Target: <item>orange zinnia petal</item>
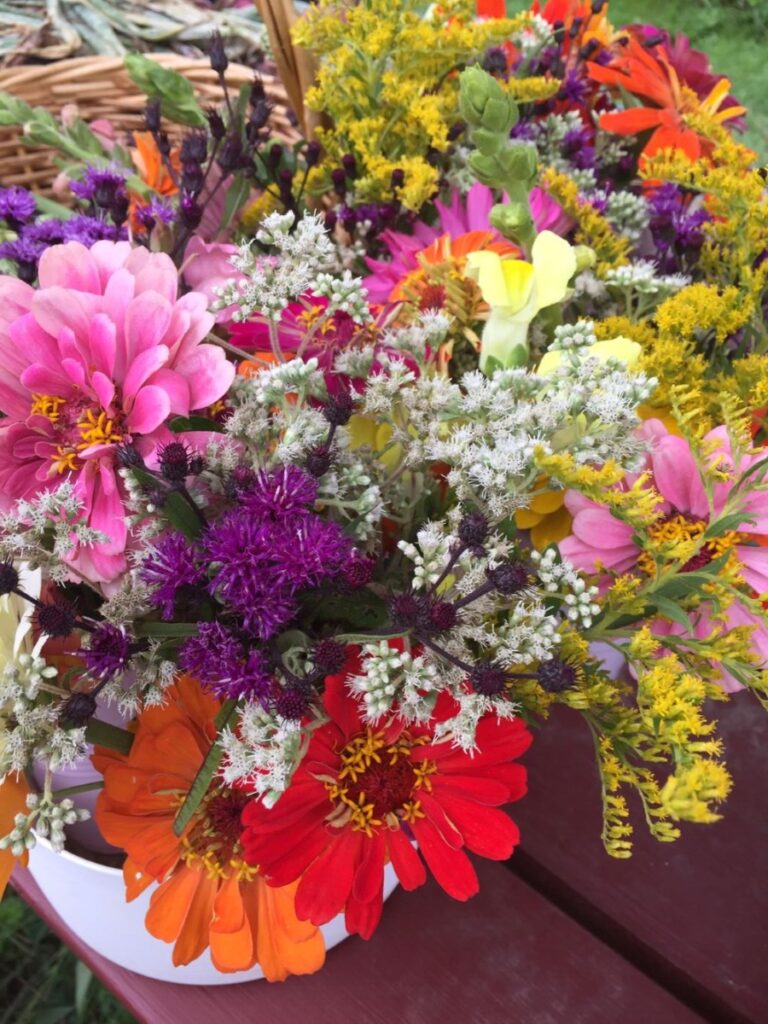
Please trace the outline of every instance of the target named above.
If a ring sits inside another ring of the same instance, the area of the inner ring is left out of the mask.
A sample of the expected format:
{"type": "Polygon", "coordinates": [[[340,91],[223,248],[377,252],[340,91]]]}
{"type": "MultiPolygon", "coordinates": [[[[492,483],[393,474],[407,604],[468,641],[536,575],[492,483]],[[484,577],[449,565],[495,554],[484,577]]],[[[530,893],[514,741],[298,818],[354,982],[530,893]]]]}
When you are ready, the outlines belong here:
{"type": "Polygon", "coordinates": [[[632,135],[658,126],[662,122],[664,111],[643,107],[637,107],[629,110],[604,114],[599,117],[599,127],[606,131],[622,135],[632,135]]]}
{"type": "Polygon", "coordinates": [[[153,936],[166,942],[173,942],[178,938],[187,916],[199,884],[203,876],[201,872],[183,866],[153,892],[145,919],[146,928],[153,936]]]}
{"type": "MultiPolygon", "coordinates": [[[[210,928],[210,945],[211,957],[215,967],[222,972],[230,972],[246,970],[253,966],[255,959],[254,939],[249,918],[246,913],[241,892],[241,884],[234,873],[220,888],[214,904],[214,919],[210,928]]],[[[246,887],[255,883],[242,882],[242,886],[246,887]]]]}
{"type": "MultiPolygon", "coordinates": [[[[0,835],[6,835],[13,829],[15,816],[26,811],[26,798],[29,792],[29,788],[22,776],[17,777],[10,773],[0,787],[0,835]]],[[[10,850],[0,851],[0,898],[3,893],[17,861],[10,850]]],[[[26,854],[21,862],[26,864],[26,854]]]]}
{"type": "Polygon", "coordinates": [[[155,880],[152,876],[145,874],[141,870],[130,857],[127,857],[123,867],[123,876],[126,889],[126,901],[131,902],[147,889],[155,880]]]}
{"type": "Polygon", "coordinates": [[[197,959],[209,945],[209,932],[213,916],[213,907],[219,883],[215,878],[210,878],[202,872],[197,872],[199,879],[194,895],[173,952],[173,966],[185,965],[197,959]]]}
{"type": "MultiPolygon", "coordinates": [[[[298,942],[293,941],[285,930],[285,922],[297,923],[294,901],[295,885],[274,889],[261,882],[256,888],[258,911],[257,958],[266,978],[270,980],[283,980],[290,974],[308,974],[316,971],[324,964],[325,950],[322,932],[312,926],[311,938],[298,942]]],[[[253,882],[249,889],[255,888],[253,882]]]]}

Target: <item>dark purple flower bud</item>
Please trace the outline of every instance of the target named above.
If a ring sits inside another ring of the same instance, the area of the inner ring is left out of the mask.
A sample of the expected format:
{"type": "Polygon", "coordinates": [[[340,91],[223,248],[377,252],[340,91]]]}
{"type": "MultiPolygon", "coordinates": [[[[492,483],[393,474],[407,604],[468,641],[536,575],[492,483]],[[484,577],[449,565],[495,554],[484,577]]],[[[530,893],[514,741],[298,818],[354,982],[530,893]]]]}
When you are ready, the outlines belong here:
{"type": "Polygon", "coordinates": [[[335,229],[338,220],[338,216],[334,210],[327,210],[324,215],[324,221],[326,229],[329,233],[333,233],[335,229]]]}
{"type": "Polygon", "coordinates": [[[312,140],[307,145],[305,149],[304,156],[305,163],[308,168],[316,166],[320,159],[321,153],[321,146],[316,140],[312,140]]]}
{"type": "Polygon", "coordinates": [[[354,155],[347,153],[341,158],[341,164],[347,176],[351,178],[355,176],[357,167],[354,155]]]}
{"type": "Polygon", "coordinates": [[[501,694],[505,689],[508,677],[505,671],[500,667],[491,662],[477,664],[469,678],[475,692],[484,696],[495,696],[501,694]]]}
{"type": "Polygon", "coordinates": [[[119,227],[123,225],[127,220],[130,206],[130,202],[127,195],[116,196],[110,208],[110,215],[115,225],[119,227]]]}
{"type": "Polygon", "coordinates": [[[19,585],[19,575],[13,563],[5,561],[0,563],[0,596],[5,596],[17,590],[19,585]]]}
{"type": "Polygon", "coordinates": [[[244,157],[242,141],[238,133],[233,132],[227,136],[219,152],[217,161],[222,170],[228,173],[240,169],[243,165],[244,157]]]}
{"type": "Polygon", "coordinates": [[[374,560],[361,555],[355,550],[342,570],[342,580],[346,587],[352,590],[360,589],[366,586],[373,580],[376,564],[374,560]]]}
{"type": "Polygon", "coordinates": [[[540,664],[537,670],[537,679],[542,688],[551,693],[559,693],[570,688],[575,684],[577,677],[576,670],[569,664],[557,658],[553,658],[540,664]]]}
{"type": "Polygon", "coordinates": [[[208,121],[209,129],[214,140],[220,141],[226,136],[226,126],[220,114],[214,109],[209,109],[206,113],[206,117],[208,121]]]}
{"type": "Polygon", "coordinates": [[[223,39],[220,32],[214,31],[211,35],[208,47],[208,55],[210,65],[213,71],[221,76],[227,69],[229,62],[225,51],[223,39]]]}
{"type": "Polygon", "coordinates": [[[249,99],[249,104],[254,107],[267,101],[267,96],[262,79],[258,76],[255,76],[250,90],[249,99]]]}
{"type": "Polygon", "coordinates": [[[448,132],[448,141],[451,142],[455,141],[466,131],[466,126],[464,122],[458,121],[451,126],[448,132]]]}
{"type": "Polygon", "coordinates": [[[146,130],[154,134],[160,133],[161,125],[161,106],[159,98],[151,98],[148,102],[145,108],[144,119],[146,130]]]}
{"type": "Polygon", "coordinates": [[[131,637],[121,628],[106,622],[96,627],[91,635],[88,649],[80,651],[88,672],[93,676],[99,678],[110,678],[128,667],[131,658],[136,649],[131,637]]]}
{"type": "Polygon", "coordinates": [[[144,468],[144,460],[140,452],[132,445],[123,444],[117,446],[114,450],[117,459],[118,465],[124,468],[131,468],[135,467],[140,468],[144,468]]]}
{"type": "Polygon", "coordinates": [[[470,548],[478,548],[483,545],[488,535],[489,525],[486,516],[477,510],[464,515],[458,526],[458,537],[463,545],[470,548]]]}
{"type": "Polygon", "coordinates": [[[179,204],[179,218],[182,224],[190,230],[194,230],[200,223],[204,212],[193,196],[189,195],[184,195],[179,204]]]}
{"type": "Polygon", "coordinates": [[[358,221],[357,213],[353,210],[345,207],[342,211],[340,218],[342,227],[348,234],[354,234],[358,221]]]}
{"type": "Polygon", "coordinates": [[[283,157],[284,151],[284,147],[281,145],[276,143],[270,147],[267,156],[267,161],[273,172],[277,169],[283,157]]]}
{"type": "Polygon", "coordinates": [[[494,75],[506,75],[508,68],[507,57],[505,51],[498,47],[492,47],[487,50],[483,56],[481,64],[482,68],[489,74],[494,75]]]}
{"type": "Polygon", "coordinates": [[[331,466],[333,459],[332,453],[328,447],[323,444],[314,448],[308,452],[304,465],[308,473],[318,479],[328,472],[331,466]]]}
{"type": "Polygon", "coordinates": [[[330,396],[322,411],[324,417],[328,423],[335,427],[347,425],[354,411],[354,400],[352,394],[348,391],[341,391],[330,396]]]}
{"type": "Polygon", "coordinates": [[[46,603],[38,607],[37,614],[37,620],[40,632],[52,637],[66,637],[71,634],[76,624],[77,614],[74,608],[67,602],[46,603]]]}
{"type": "Polygon", "coordinates": [[[292,684],[279,690],[272,702],[274,713],[280,717],[292,721],[300,721],[309,709],[311,702],[312,692],[309,687],[299,684],[292,684]]]}
{"type": "Polygon", "coordinates": [[[526,588],[530,582],[529,574],[524,564],[520,562],[507,562],[487,571],[487,576],[497,590],[504,596],[511,596],[526,588]]]}
{"type": "Polygon", "coordinates": [[[183,483],[190,473],[190,467],[189,450],[183,442],[176,441],[162,446],[159,451],[158,458],[160,473],[165,480],[171,483],[183,483]]]}
{"type": "Polygon", "coordinates": [[[397,168],[393,170],[391,177],[391,187],[394,189],[402,187],[405,180],[405,174],[404,170],[400,168],[397,168]]]}
{"type": "Polygon", "coordinates": [[[429,617],[436,633],[441,633],[449,631],[455,626],[458,616],[456,608],[451,602],[443,601],[437,601],[432,604],[429,611],[429,617]]]}
{"type": "Polygon", "coordinates": [[[180,159],[182,163],[190,162],[195,163],[202,163],[207,158],[207,140],[205,136],[202,132],[193,132],[186,135],[182,141],[180,153],[180,159]]]}
{"type": "Polygon", "coordinates": [[[204,183],[204,174],[203,169],[199,163],[182,163],[181,183],[181,188],[187,192],[197,194],[201,190],[204,183]]]}
{"type": "Polygon", "coordinates": [[[331,181],[336,192],[340,195],[345,194],[347,188],[346,175],[342,168],[335,168],[331,173],[331,181]]]}
{"type": "Polygon", "coordinates": [[[324,675],[334,675],[342,670],[346,661],[346,649],[344,645],[331,638],[327,638],[318,642],[313,651],[312,658],[315,668],[324,675]]]}
{"type": "Polygon", "coordinates": [[[59,713],[59,719],[62,723],[76,727],[82,727],[93,717],[97,708],[97,702],[92,694],[84,692],[76,692],[70,696],[62,706],[59,713]]]}
{"type": "Polygon", "coordinates": [[[254,105],[248,118],[247,133],[250,141],[255,142],[258,138],[260,132],[268,122],[272,107],[265,100],[255,105],[254,105]]]}
{"type": "Polygon", "coordinates": [[[166,132],[159,132],[156,137],[156,141],[158,150],[162,156],[169,156],[171,151],[171,145],[169,137],[166,132]]]}

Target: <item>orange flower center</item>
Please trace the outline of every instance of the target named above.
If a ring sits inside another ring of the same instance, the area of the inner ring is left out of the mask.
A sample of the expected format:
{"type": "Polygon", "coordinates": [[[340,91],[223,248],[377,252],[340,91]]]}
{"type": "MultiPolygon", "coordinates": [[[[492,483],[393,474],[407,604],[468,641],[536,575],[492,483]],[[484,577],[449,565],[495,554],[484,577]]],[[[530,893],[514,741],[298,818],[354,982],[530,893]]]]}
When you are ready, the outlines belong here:
{"type": "MultiPolygon", "coordinates": [[[[648,534],[655,548],[669,551],[674,558],[674,547],[697,542],[707,528],[707,523],[692,516],[672,510],[673,511],[648,528],[648,534]]],[[[686,561],[682,567],[681,572],[691,572],[699,570],[724,554],[731,552],[742,539],[737,531],[728,531],[723,534],[707,541],[702,548],[686,561]]],[[[638,559],[638,567],[648,575],[655,575],[655,565],[653,557],[649,551],[643,551],[638,559]]]]}
{"type": "Polygon", "coordinates": [[[241,814],[250,797],[246,792],[221,787],[211,791],[205,799],[189,831],[182,841],[183,848],[182,857],[189,866],[201,865],[210,877],[227,878],[234,872],[240,880],[252,880],[258,871],[243,861],[240,839],[242,833],[241,814]]]}
{"type": "Polygon", "coordinates": [[[411,821],[424,816],[417,794],[420,789],[431,790],[430,776],[438,769],[432,761],[412,761],[410,755],[413,748],[428,743],[427,737],[413,738],[405,731],[395,743],[387,743],[382,732],[368,731],[355,737],[343,749],[340,756],[342,766],[335,781],[325,781],[327,791],[336,808],[327,820],[330,825],[338,827],[350,824],[353,829],[363,831],[370,837],[377,826],[398,827],[401,821],[411,821]]]}

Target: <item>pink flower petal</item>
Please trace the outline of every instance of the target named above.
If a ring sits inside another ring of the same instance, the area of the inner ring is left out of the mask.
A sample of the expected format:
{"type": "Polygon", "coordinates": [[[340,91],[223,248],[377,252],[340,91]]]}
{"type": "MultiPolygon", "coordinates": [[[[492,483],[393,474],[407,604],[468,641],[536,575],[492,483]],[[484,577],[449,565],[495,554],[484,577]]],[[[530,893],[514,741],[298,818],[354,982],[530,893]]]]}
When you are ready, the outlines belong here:
{"type": "Polygon", "coordinates": [[[146,383],[160,387],[167,393],[170,401],[170,412],[176,415],[188,416],[192,407],[190,403],[190,388],[187,380],[177,372],[167,369],[159,369],[146,383]]]}
{"type": "Polygon", "coordinates": [[[171,409],[170,399],[166,391],[162,388],[149,385],[142,388],[138,391],[131,411],[127,418],[127,424],[129,431],[133,434],[149,434],[162,424],[170,413],[171,409]]]}
{"type": "Polygon", "coordinates": [[[147,380],[153,374],[167,363],[169,355],[169,349],[164,345],[157,345],[141,352],[131,363],[123,383],[123,402],[128,410],[131,406],[131,399],[147,380]]]}
{"type": "Polygon", "coordinates": [[[102,409],[109,412],[115,395],[115,386],[112,380],[107,376],[99,371],[92,373],[91,382],[91,386],[96,395],[102,409]]]}
{"type": "Polygon", "coordinates": [[[742,574],[747,583],[760,595],[768,593],[768,548],[744,545],[737,545],[736,550],[737,557],[744,567],[742,574]]]}
{"type": "Polygon", "coordinates": [[[129,369],[131,364],[142,352],[160,344],[171,320],[172,308],[169,302],[157,293],[145,292],[137,295],[127,307],[125,319],[125,338],[126,364],[129,369]]]}
{"type": "Polygon", "coordinates": [[[691,514],[700,518],[708,518],[708,503],[693,456],[686,441],[673,435],[668,435],[659,439],[651,457],[653,476],[656,487],[663,497],[678,511],[691,514]]]}
{"type": "Polygon", "coordinates": [[[38,281],[41,289],[56,288],[68,289],[95,294],[101,294],[102,290],[100,277],[97,263],[89,249],[81,243],[73,241],[60,245],[52,246],[43,252],[38,265],[38,281]]]}
{"type": "Polygon", "coordinates": [[[96,370],[109,377],[113,375],[115,367],[116,345],[116,330],[114,322],[105,314],[99,313],[91,320],[88,337],[92,363],[96,370]]]}
{"type": "Polygon", "coordinates": [[[186,378],[190,389],[190,408],[195,409],[202,409],[216,402],[227,392],[235,376],[235,366],[227,360],[222,349],[212,345],[199,345],[181,364],[177,364],[175,370],[186,378]]]}
{"type": "Polygon", "coordinates": [[[633,531],[631,526],[616,519],[607,508],[595,507],[583,509],[576,514],[573,523],[572,531],[574,535],[585,543],[591,544],[596,548],[607,548],[611,549],[631,546],[633,531]]]}

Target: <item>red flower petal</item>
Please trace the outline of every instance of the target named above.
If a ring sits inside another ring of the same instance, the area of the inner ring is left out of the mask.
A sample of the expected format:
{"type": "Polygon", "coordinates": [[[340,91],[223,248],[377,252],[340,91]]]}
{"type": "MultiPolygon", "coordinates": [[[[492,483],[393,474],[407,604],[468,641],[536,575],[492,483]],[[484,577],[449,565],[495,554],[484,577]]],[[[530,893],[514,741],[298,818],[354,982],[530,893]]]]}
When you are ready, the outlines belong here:
{"type": "Polygon", "coordinates": [[[350,934],[359,934],[362,938],[367,940],[371,938],[380,921],[383,908],[383,895],[380,889],[378,893],[372,900],[364,902],[357,900],[353,897],[348,902],[345,914],[345,926],[350,934]]]}
{"type": "Polygon", "coordinates": [[[464,901],[475,895],[479,890],[479,884],[475,870],[466,854],[461,850],[454,850],[446,845],[433,825],[426,819],[419,819],[413,823],[412,828],[428,867],[437,882],[449,895],[458,900],[464,901]]]}
{"type": "Polygon", "coordinates": [[[403,888],[408,891],[414,890],[425,883],[427,877],[424,865],[418,853],[400,829],[387,832],[388,848],[392,865],[403,888]]]}
{"type": "MultiPolygon", "coordinates": [[[[346,685],[350,673],[348,664],[341,674],[326,677],[323,701],[327,712],[331,718],[341,730],[346,739],[364,730],[361,720],[358,702],[347,692],[346,685]]],[[[359,669],[359,658],[356,663],[359,669]]]]}
{"type": "Polygon", "coordinates": [[[478,855],[494,860],[506,860],[512,853],[520,838],[519,828],[503,811],[448,796],[441,796],[445,811],[461,832],[467,848],[478,855]]]}
{"type": "MultiPolygon", "coordinates": [[[[489,806],[498,806],[509,801],[509,787],[502,781],[495,777],[491,778],[456,774],[437,775],[432,778],[433,791],[438,799],[442,802],[442,794],[450,794],[463,797],[489,806]]],[[[522,766],[516,766],[523,771],[522,766]]]]}
{"type": "Polygon", "coordinates": [[[301,879],[296,894],[296,913],[299,918],[306,919],[317,925],[325,924],[341,911],[350,895],[365,836],[361,833],[348,830],[340,834],[311,865],[301,879]]]}
{"type": "Polygon", "coordinates": [[[372,838],[365,842],[363,856],[355,875],[352,893],[354,899],[362,903],[370,902],[380,895],[383,887],[383,878],[386,849],[385,837],[383,833],[375,833],[372,838]]]}

